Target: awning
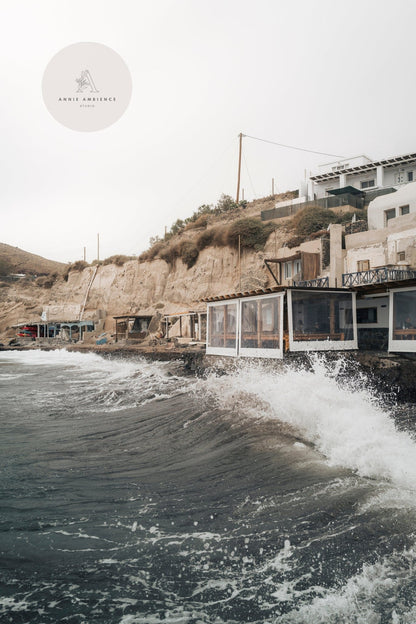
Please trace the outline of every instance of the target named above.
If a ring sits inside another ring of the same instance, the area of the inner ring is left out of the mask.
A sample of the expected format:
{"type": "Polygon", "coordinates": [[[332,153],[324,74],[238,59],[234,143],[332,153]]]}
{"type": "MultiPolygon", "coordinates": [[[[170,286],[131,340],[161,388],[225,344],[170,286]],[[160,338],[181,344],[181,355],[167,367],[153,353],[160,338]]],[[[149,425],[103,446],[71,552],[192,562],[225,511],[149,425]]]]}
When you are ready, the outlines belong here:
{"type": "Polygon", "coordinates": [[[363,191],[352,186],[346,186],[341,188],[328,190],[327,192],[332,195],[340,195],[344,194],[359,195],[363,196],[364,195],[363,191]]]}

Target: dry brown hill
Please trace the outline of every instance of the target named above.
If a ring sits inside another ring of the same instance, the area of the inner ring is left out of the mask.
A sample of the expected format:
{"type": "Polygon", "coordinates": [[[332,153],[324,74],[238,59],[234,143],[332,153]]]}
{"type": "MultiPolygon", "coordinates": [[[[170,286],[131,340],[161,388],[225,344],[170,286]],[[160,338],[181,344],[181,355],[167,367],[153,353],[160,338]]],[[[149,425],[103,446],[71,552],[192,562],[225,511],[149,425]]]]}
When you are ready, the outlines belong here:
{"type": "Polygon", "coordinates": [[[46,259],[38,255],[30,253],[15,247],[0,242],[0,275],[11,273],[23,273],[33,275],[43,275],[56,272],[61,273],[66,268],[66,264],[46,259]]]}

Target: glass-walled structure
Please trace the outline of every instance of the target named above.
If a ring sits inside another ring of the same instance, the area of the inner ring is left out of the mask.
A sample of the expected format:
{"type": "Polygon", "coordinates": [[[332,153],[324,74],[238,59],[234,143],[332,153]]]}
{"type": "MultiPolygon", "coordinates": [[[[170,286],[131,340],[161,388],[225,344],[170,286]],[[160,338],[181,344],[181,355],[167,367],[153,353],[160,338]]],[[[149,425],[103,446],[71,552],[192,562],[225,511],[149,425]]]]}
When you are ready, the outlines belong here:
{"type": "Polygon", "coordinates": [[[238,353],[238,300],[233,300],[226,303],[222,301],[217,303],[209,303],[207,310],[207,347],[206,354],[227,355],[236,356],[238,353]]]}
{"type": "Polygon", "coordinates": [[[209,303],[207,310],[207,354],[278,358],[283,358],[283,326],[284,292],[277,294],[259,296],[209,303]]]}
{"type": "Polygon", "coordinates": [[[251,297],[240,300],[240,330],[239,354],[243,356],[280,358],[283,357],[283,315],[284,293],[276,295],[266,295],[259,297],[251,297]]]}
{"type": "Polygon", "coordinates": [[[289,345],[290,351],[315,351],[357,349],[356,313],[355,293],[347,291],[320,291],[312,289],[293,289],[288,291],[288,311],[289,345]]]}
{"type": "Polygon", "coordinates": [[[249,357],[282,358],[285,350],[296,351],[316,351],[357,349],[356,294],[350,291],[309,288],[293,288],[274,293],[237,298],[207,303],[207,354],[249,357]],[[287,295],[287,312],[284,305],[287,295]]]}
{"type": "Polygon", "coordinates": [[[404,288],[390,291],[390,314],[389,337],[389,351],[398,352],[416,352],[416,288],[404,288]]]}

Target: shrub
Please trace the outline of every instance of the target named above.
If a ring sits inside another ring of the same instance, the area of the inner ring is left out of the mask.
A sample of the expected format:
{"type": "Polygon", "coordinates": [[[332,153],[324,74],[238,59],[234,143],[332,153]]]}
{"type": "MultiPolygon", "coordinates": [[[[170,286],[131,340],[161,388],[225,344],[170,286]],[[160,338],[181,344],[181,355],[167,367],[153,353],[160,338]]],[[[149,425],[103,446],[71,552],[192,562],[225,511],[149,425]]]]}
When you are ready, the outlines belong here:
{"type": "Polygon", "coordinates": [[[53,273],[45,276],[41,276],[36,279],[35,281],[36,285],[45,288],[51,288],[54,284],[56,281],[58,277],[58,273],[53,273]]]}
{"type": "Polygon", "coordinates": [[[226,234],[226,241],[228,245],[238,248],[240,239],[241,248],[245,248],[257,250],[263,249],[266,242],[271,233],[275,229],[273,224],[269,223],[265,224],[260,220],[251,218],[245,218],[234,222],[229,227],[226,234]]]}
{"type": "Polygon", "coordinates": [[[77,271],[80,272],[84,270],[87,266],[89,266],[87,262],[79,260],[71,264],[69,264],[63,276],[66,282],[68,279],[69,273],[73,271],[77,271]]]}
{"type": "Polygon", "coordinates": [[[220,247],[225,246],[228,244],[227,239],[227,232],[228,230],[221,226],[220,226],[213,228],[214,232],[214,234],[212,244],[215,246],[220,247]]]}
{"type": "Polygon", "coordinates": [[[179,246],[179,255],[181,259],[187,267],[188,269],[192,267],[196,262],[198,258],[199,253],[198,249],[194,243],[190,241],[183,241],[179,246]]]}
{"type": "Polygon", "coordinates": [[[136,259],[135,256],[129,256],[123,255],[117,254],[119,255],[114,255],[107,258],[103,261],[103,265],[114,264],[117,266],[122,266],[128,261],[136,259]]]}
{"type": "Polygon", "coordinates": [[[218,214],[225,213],[223,212],[228,212],[237,208],[237,204],[234,201],[231,196],[224,194],[222,194],[215,208],[215,212],[218,214]]]}
{"type": "Polygon", "coordinates": [[[196,219],[190,219],[186,226],[186,229],[190,229],[205,228],[207,227],[209,221],[209,217],[207,214],[203,214],[196,219]]]}
{"type": "Polygon", "coordinates": [[[338,215],[338,223],[345,224],[350,223],[355,213],[357,221],[358,220],[367,220],[367,211],[364,209],[358,209],[356,210],[338,215]]]}
{"type": "Polygon", "coordinates": [[[293,218],[292,223],[293,224],[297,235],[302,236],[307,236],[313,233],[327,228],[330,223],[336,223],[339,219],[332,210],[316,207],[308,208],[301,211],[293,218]]]}
{"type": "Polygon", "coordinates": [[[80,260],[81,261],[77,261],[69,265],[68,270],[71,271],[83,271],[88,265],[88,263],[80,260]]]}
{"type": "Polygon", "coordinates": [[[208,247],[212,245],[215,233],[215,228],[211,228],[202,232],[198,237],[196,241],[196,246],[199,252],[208,247]]]}
{"type": "Polygon", "coordinates": [[[6,259],[2,258],[0,258],[0,274],[1,276],[5,276],[9,275],[12,271],[12,268],[10,264],[6,259]]]}
{"type": "Polygon", "coordinates": [[[143,252],[139,257],[139,262],[144,262],[149,261],[149,262],[153,260],[166,245],[161,241],[159,240],[151,246],[148,250],[143,252]]]}
{"type": "Polygon", "coordinates": [[[286,246],[289,248],[297,247],[298,246],[305,241],[305,236],[303,236],[295,235],[287,241],[286,246]]]}
{"type": "Polygon", "coordinates": [[[173,266],[176,260],[179,256],[179,245],[167,244],[160,250],[158,254],[160,258],[172,266],[173,266]]]}

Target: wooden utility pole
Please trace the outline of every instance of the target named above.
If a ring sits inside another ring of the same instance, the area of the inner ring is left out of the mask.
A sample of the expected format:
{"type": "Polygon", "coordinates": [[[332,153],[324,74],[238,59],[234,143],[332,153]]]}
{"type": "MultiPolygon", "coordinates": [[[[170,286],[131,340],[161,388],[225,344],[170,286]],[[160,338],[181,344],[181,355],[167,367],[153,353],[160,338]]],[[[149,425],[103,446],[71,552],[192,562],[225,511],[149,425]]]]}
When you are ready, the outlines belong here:
{"type": "Polygon", "coordinates": [[[272,178],[272,194],[274,197],[274,178],[272,178]]]}
{"type": "Polygon", "coordinates": [[[236,197],[236,203],[240,202],[239,201],[240,184],[241,168],[242,147],[242,139],[244,135],[241,132],[239,135],[239,151],[238,172],[237,190],[236,197]]]}
{"type": "Polygon", "coordinates": [[[85,263],[86,261],[86,248],[84,245],[84,259],[83,257],[85,263]]]}
{"type": "Polygon", "coordinates": [[[99,232],[97,235],[97,260],[99,263],[100,257],[100,245],[99,232]]]}
{"type": "Polygon", "coordinates": [[[241,293],[241,238],[239,234],[238,239],[238,256],[239,274],[239,290],[241,293]]]}

